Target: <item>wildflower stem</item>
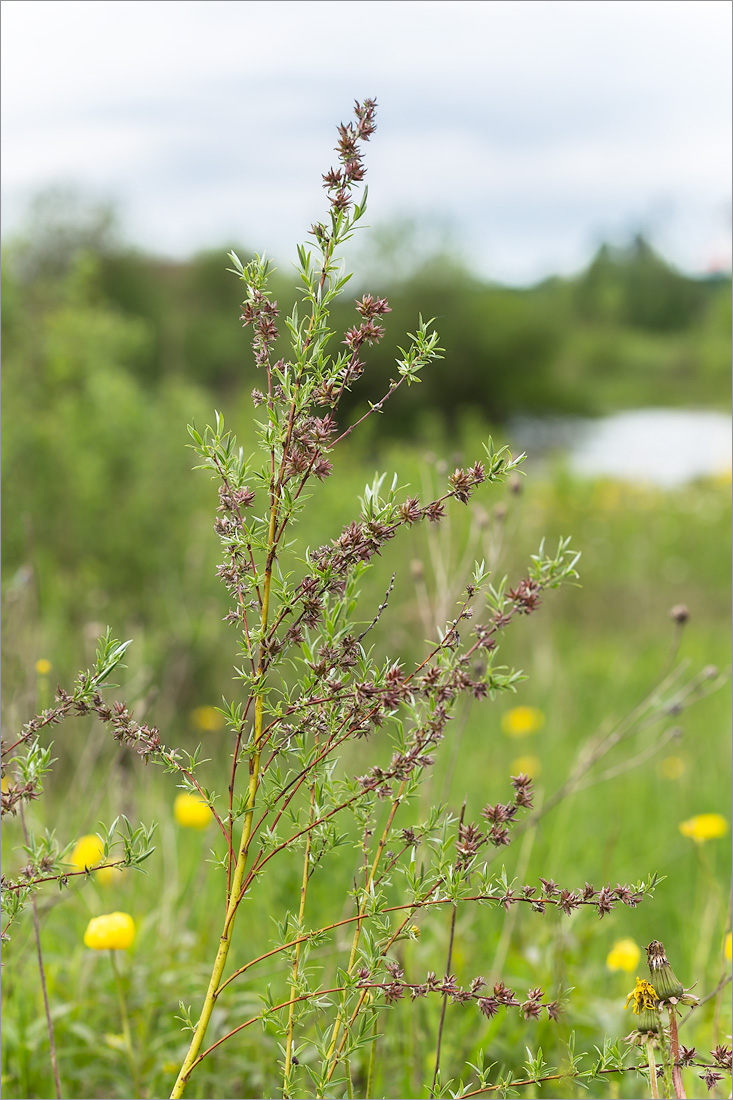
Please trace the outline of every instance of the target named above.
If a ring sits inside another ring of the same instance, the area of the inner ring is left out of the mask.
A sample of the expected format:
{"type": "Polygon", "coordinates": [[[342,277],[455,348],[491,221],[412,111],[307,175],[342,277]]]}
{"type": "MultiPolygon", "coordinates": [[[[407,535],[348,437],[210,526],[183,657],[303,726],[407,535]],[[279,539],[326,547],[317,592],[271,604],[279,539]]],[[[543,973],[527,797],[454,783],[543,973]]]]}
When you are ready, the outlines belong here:
{"type": "MultiPolygon", "coordinates": [[[[382,854],[387,843],[394,818],[401,801],[407,781],[403,781],[393,802],[389,816],[378,845],[370,874],[365,886],[363,899],[359,907],[359,911],[353,938],[351,952],[346,972],[350,974],[355,964],[361,932],[362,920],[365,915],[371,889],[382,854]]],[[[329,1082],[335,1070],[340,1052],[343,1048],[346,1037],[346,1033],[337,1048],[337,1041],[345,1016],[343,1005],[334,1024],[332,1037],[326,1060],[330,1065],[327,1076],[329,1082]]],[[[362,993],[357,1011],[366,995],[362,993]]]]}
{"type": "Polygon", "coordinates": [[[367,1080],[365,1094],[365,1100],[371,1100],[373,1088],[374,1074],[376,1060],[376,1056],[378,1021],[378,1016],[375,1011],[374,1016],[372,1032],[372,1039],[370,1049],[367,1080]]]}
{"type": "Polygon", "coordinates": [[[678,1033],[675,1006],[670,1004],[669,1009],[670,1062],[671,1060],[672,1082],[677,1100],[686,1100],[686,1093],[682,1082],[681,1069],[679,1062],[679,1052],[678,1033]]]}
{"type": "MultiPolygon", "coordinates": [[[[434,1073],[431,1089],[431,1097],[434,1096],[440,1068],[440,1058],[443,1032],[448,1000],[448,994],[444,993],[442,1000],[441,1012],[436,1041],[436,1053],[434,1073]]],[[[451,922],[445,975],[451,974],[451,964],[458,905],[454,904],[452,907],[451,922]]],[[[465,798],[461,810],[458,829],[459,833],[464,820],[466,805],[465,798]]]]}
{"type": "MultiPolygon", "coordinates": [[[[501,935],[495,952],[489,977],[489,984],[492,985],[499,978],[505,963],[514,929],[517,921],[518,909],[512,909],[504,916],[501,935]]],[[[523,838],[518,860],[516,874],[518,879],[524,882],[532,851],[537,834],[537,827],[527,828],[523,838]]],[[[537,810],[541,810],[542,800],[541,794],[536,800],[537,810]]]]}
{"type": "Polygon", "coordinates": [[[248,808],[246,812],[238,859],[232,881],[232,891],[225,919],[224,926],[200,1018],[194,1032],[189,1049],[171,1094],[171,1100],[181,1097],[203,1041],[212,1012],[231,943],[234,916],[241,900],[240,891],[245,868],[251,831],[254,797],[257,787],[259,757],[253,757],[248,798],[248,808]]]}
{"type": "Polygon", "coordinates": [[[124,1043],[130,1070],[133,1089],[133,1096],[137,1099],[140,1095],[140,1086],[137,1063],[132,1044],[131,1034],[122,977],[118,967],[115,949],[111,949],[110,954],[112,967],[114,975],[123,1033],[124,1043]]]}
{"type": "Polygon", "coordinates": [[[653,1100],[659,1100],[659,1094],[656,1065],[654,1049],[654,1040],[651,1033],[647,1033],[646,1048],[648,1063],[651,1094],[653,1100]]]}
{"type": "MultiPolygon", "coordinates": [[[[250,960],[231,974],[216,991],[217,996],[233,981],[249,970],[252,966],[308,940],[316,934],[322,934],[369,918],[360,912],[353,916],[320,927],[316,933],[310,932],[275,948],[250,960]]],[[[417,909],[443,905],[453,905],[454,899],[447,897],[432,898],[425,896],[417,901],[398,905],[386,907],[379,912],[383,914],[408,910],[408,914],[400,929],[409,921],[417,909]]],[[[502,904],[508,899],[506,894],[483,893],[464,897],[461,902],[492,902],[496,904],[502,904]]],[[[511,902],[519,904],[536,904],[536,898],[517,894],[511,895],[511,902]]],[[[557,898],[542,897],[543,904],[559,908],[559,902],[557,898]]],[[[578,903],[583,906],[595,906],[598,902],[590,899],[586,901],[582,900],[578,903]]],[[[731,980],[728,976],[722,984],[731,980]]]]}
{"type": "MultiPolygon", "coordinates": [[[[292,1058],[297,989],[297,983],[303,940],[299,941],[295,948],[295,954],[292,967],[291,992],[291,1002],[288,1018],[286,1041],[286,1055],[284,1073],[283,1098],[288,1100],[291,1092],[290,1076],[292,1067],[292,1058]]],[[[309,875],[310,856],[312,837],[312,832],[308,832],[305,847],[298,919],[298,927],[302,929],[305,910],[309,875]]],[[[314,779],[310,789],[309,822],[314,820],[314,812],[316,784],[314,779]]]]}
{"type": "MultiPolygon", "coordinates": [[[[333,1075],[340,1056],[346,1044],[349,1030],[360,1013],[369,994],[369,987],[364,987],[354,1010],[344,1028],[344,1033],[335,1054],[334,1059],[327,1076],[329,1082],[333,1075]]],[[[402,934],[417,910],[427,900],[427,896],[420,901],[412,903],[409,907],[409,912],[381,949],[379,958],[384,958],[391,947],[402,934]]],[[[444,899],[447,901],[452,899],[444,899]]]]}
{"type": "MultiPolygon", "coordinates": [[[[54,1029],[50,1009],[42,952],[39,919],[35,891],[32,896],[32,904],[33,922],[37,953],[39,972],[44,1004],[50,1047],[50,1056],[57,1097],[61,1100],[62,1093],[57,1062],[54,1029]]],[[[19,809],[21,823],[26,845],[30,844],[29,840],[22,803],[19,803],[19,809]]]]}
{"type": "MultiPolygon", "coordinates": [[[[261,750],[259,746],[262,737],[264,704],[264,694],[261,685],[255,700],[255,723],[254,733],[255,751],[250,758],[250,777],[242,832],[237,861],[231,884],[231,890],[222,933],[203,1007],[186,1056],[171,1094],[171,1100],[181,1097],[204,1039],[215,1002],[230,947],[235,915],[242,897],[242,887],[252,831],[255,800],[258,787],[261,750]]],[[[267,566],[263,587],[261,615],[261,635],[265,635],[268,621],[270,589],[272,576],[273,558],[271,550],[267,558],[267,566]]],[[[270,517],[268,545],[271,548],[276,523],[278,499],[277,492],[273,490],[270,517]]],[[[258,669],[260,677],[264,669],[264,653],[260,651],[258,669]]]]}

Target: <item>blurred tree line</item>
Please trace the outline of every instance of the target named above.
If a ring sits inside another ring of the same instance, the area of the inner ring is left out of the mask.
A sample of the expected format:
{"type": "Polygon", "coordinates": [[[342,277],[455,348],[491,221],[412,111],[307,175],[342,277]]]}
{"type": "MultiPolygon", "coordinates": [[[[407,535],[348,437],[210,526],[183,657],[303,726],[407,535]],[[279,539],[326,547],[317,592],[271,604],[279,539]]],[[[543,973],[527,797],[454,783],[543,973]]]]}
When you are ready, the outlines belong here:
{"type": "MultiPolygon", "coordinates": [[[[730,277],[719,275],[701,279],[685,276],[660,257],[641,234],[620,248],[603,244],[585,271],[571,278],[552,277],[530,288],[513,289],[479,280],[445,247],[410,264],[403,257],[420,251],[412,247],[421,227],[395,227],[377,233],[370,264],[375,280],[347,287],[335,317],[337,330],[355,323],[354,297],[364,289],[388,296],[393,312],[386,318],[387,338],[370,352],[365,373],[345,410],[381,397],[393,373],[398,347],[420,314],[434,317],[446,355],[445,371],[434,371],[404,403],[398,425],[399,434],[414,433],[426,409],[453,428],[466,408],[497,425],[517,414],[603,414],[619,408],[661,404],[727,406],[729,398],[730,277]]],[[[26,326],[30,316],[49,312],[82,254],[95,269],[85,288],[89,303],[136,325],[140,336],[134,351],[125,356],[125,372],[149,389],[172,377],[203,387],[220,400],[252,383],[247,339],[237,326],[240,284],[227,270],[229,246],[209,250],[183,262],[169,262],[122,245],[111,209],[86,207],[63,192],[40,196],[28,222],[32,228],[6,248],[3,324],[6,342],[14,348],[13,334],[26,326]]],[[[285,263],[276,277],[278,302],[288,313],[296,292],[285,263]]],[[[246,246],[233,245],[241,259],[250,258],[246,246]]]]}
{"type": "MultiPolygon", "coordinates": [[[[179,652],[182,685],[188,677],[186,653],[207,661],[205,600],[220,600],[209,556],[215,551],[210,534],[211,491],[205,478],[192,476],[185,424],[209,422],[214,407],[226,410],[239,435],[251,419],[250,390],[257,385],[247,335],[239,326],[240,283],[227,270],[226,246],[177,263],[125,247],[110,211],[71,204],[67,196],[51,194],[37,201],[26,232],[7,243],[2,271],[4,576],[6,597],[20,606],[24,579],[32,576],[37,612],[58,639],[70,624],[90,621],[171,624],[165,657],[169,669],[179,652]],[[197,606],[185,605],[189,577],[197,606]]],[[[727,408],[729,393],[730,278],[688,278],[665,262],[641,236],[622,247],[602,246],[588,268],[573,278],[551,278],[532,288],[513,289],[481,281],[445,249],[414,265],[395,262],[408,253],[410,241],[398,232],[383,234],[375,281],[348,287],[334,319],[337,331],[355,323],[354,298],[365,289],[388,297],[393,311],[385,319],[388,336],[368,353],[366,370],[339,416],[343,421],[382,396],[394,371],[394,359],[420,314],[435,318],[446,360],[408,393],[398,392],[390,416],[371,418],[372,430],[419,438],[439,426],[453,439],[467,411],[488,428],[500,426],[518,414],[596,414],[623,407],[670,404],[727,408]]],[[[276,293],[282,311],[290,311],[296,283],[283,264],[276,293]]],[[[248,258],[247,248],[234,245],[241,259],[248,258]]]]}

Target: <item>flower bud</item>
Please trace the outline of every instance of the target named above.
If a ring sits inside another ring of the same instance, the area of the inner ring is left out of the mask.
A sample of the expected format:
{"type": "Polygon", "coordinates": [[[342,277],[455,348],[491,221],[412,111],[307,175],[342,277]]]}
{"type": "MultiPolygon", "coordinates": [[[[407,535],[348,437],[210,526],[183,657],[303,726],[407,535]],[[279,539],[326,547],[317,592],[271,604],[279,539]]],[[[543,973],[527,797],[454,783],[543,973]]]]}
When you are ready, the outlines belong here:
{"type": "Polygon", "coordinates": [[[664,1001],[682,998],[684,991],[684,987],[674,973],[668,961],[663,944],[655,940],[650,943],[647,948],[647,959],[653,986],[660,1000],[664,1001]]]}
{"type": "Polygon", "coordinates": [[[657,1033],[659,1030],[659,1016],[658,1012],[652,1009],[646,1008],[640,1011],[636,1024],[637,1031],[641,1033],[657,1033]]]}

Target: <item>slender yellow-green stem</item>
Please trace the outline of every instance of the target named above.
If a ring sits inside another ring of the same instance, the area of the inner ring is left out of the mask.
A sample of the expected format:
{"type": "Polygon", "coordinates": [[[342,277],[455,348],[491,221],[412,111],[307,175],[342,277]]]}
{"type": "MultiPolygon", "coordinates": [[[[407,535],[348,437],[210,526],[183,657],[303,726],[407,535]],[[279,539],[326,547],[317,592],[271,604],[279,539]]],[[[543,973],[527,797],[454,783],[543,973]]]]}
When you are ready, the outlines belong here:
{"type": "MultiPolygon", "coordinates": [[[[327,1081],[331,1080],[340,1056],[347,1042],[349,1030],[353,1025],[367,999],[372,995],[369,989],[363,989],[360,997],[348,1021],[344,1026],[344,1032],[337,1049],[330,1069],[327,1076],[327,1081]]],[[[390,948],[403,932],[419,905],[410,906],[411,910],[381,950],[381,957],[384,957],[390,948]]]]}
{"type": "MultiPolygon", "coordinates": [[[[289,1100],[291,1089],[290,1076],[292,1068],[292,1056],[294,1033],[294,1022],[296,1003],[298,974],[303,943],[301,939],[296,946],[292,968],[291,989],[291,1002],[288,1019],[286,1043],[286,1056],[284,1072],[283,1100],[289,1100]]],[[[301,930],[304,917],[309,877],[309,866],[312,834],[309,830],[306,838],[298,920],[301,930]]],[[[309,824],[314,821],[315,788],[315,779],[310,791],[309,824]]]]}
{"type": "MultiPolygon", "coordinates": [[[[365,887],[364,898],[359,908],[359,912],[353,938],[351,951],[346,973],[350,974],[355,964],[361,932],[362,920],[366,912],[370,888],[373,882],[383,852],[388,840],[392,824],[403,795],[406,784],[404,780],[393,802],[389,816],[378,845],[370,873],[365,887]]],[[[343,1040],[337,1051],[337,1043],[340,1030],[343,1020],[343,1010],[340,1010],[334,1025],[333,1034],[327,1056],[327,1061],[331,1063],[327,1079],[330,1080],[336,1066],[339,1052],[343,1047],[343,1040]]],[[[363,1002],[364,996],[359,1000],[359,1006],[363,1002]]]]}
{"type": "Polygon", "coordinates": [[[376,1064],[376,1056],[378,1020],[378,1015],[375,1011],[374,1016],[373,1029],[368,1068],[368,1072],[365,1096],[366,1100],[371,1100],[373,1088],[375,1064],[376,1064]]]}
{"type": "MultiPolygon", "coordinates": [[[[514,907],[504,916],[501,935],[495,952],[488,979],[488,985],[492,986],[499,978],[503,970],[519,911],[514,907]]],[[[525,833],[520,850],[515,873],[517,880],[524,882],[537,832],[537,826],[534,825],[525,833]]],[[[541,792],[536,800],[537,810],[541,809],[542,797],[541,792]]]]}
{"type": "MultiPolygon", "coordinates": [[[[231,857],[229,864],[228,900],[223,929],[201,1013],[186,1056],[171,1094],[171,1100],[181,1097],[191,1072],[198,1059],[216,999],[222,988],[221,981],[230,948],[235,916],[247,885],[245,873],[250,844],[253,834],[254,810],[259,781],[263,734],[264,694],[262,682],[267,665],[262,645],[257,664],[258,687],[255,696],[254,731],[254,751],[250,758],[250,775],[241,836],[235,869],[231,876],[231,857]]],[[[286,467],[285,459],[290,448],[296,416],[301,377],[305,369],[304,364],[295,383],[279,470],[276,477],[275,450],[271,451],[270,513],[260,619],[261,638],[265,639],[268,627],[269,603],[272,574],[278,543],[286,522],[278,530],[278,518],[286,467]]],[[[318,304],[315,303],[302,349],[303,355],[308,347],[320,307],[320,295],[327,276],[332,244],[328,243],[319,282],[318,304]]],[[[292,1026],[289,1027],[288,1055],[286,1059],[286,1082],[292,1059],[292,1026]]],[[[293,973],[293,984],[297,978],[300,955],[299,943],[293,973]]],[[[311,838],[308,834],[304,881],[307,885],[308,855],[311,838]]],[[[235,755],[230,792],[232,798],[237,761],[235,755]]],[[[305,906],[305,887],[301,896],[301,908],[305,906]]],[[[230,837],[230,852],[233,847],[230,837]]]]}
{"type": "MultiPolygon", "coordinates": [[[[434,1097],[440,1071],[440,1061],[443,1033],[448,1000],[448,993],[443,993],[441,1012],[436,1041],[436,1052],[434,1072],[430,1095],[434,1097]]],[[[458,905],[454,902],[452,909],[447,958],[445,971],[446,975],[451,974],[451,967],[458,905]]],[[[461,811],[458,828],[458,836],[460,842],[460,831],[464,821],[466,806],[466,798],[464,798],[461,811]]]]}
{"type": "Polygon", "coordinates": [[[241,898],[240,892],[245,869],[251,831],[254,800],[258,782],[259,758],[254,756],[252,763],[246,813],[237,863],[232,881],[232,888],[221,937],[200,1017],[194,1032],[189,1049],[171,1094],[171,1100],[182,1096],[192,1067],[204,1039],[227,958],[231,941],[234,918],[241,898]]]}
{"type": "MultiPolygon", "coordinates": [[[[234,920],[240,901],[252,829],[255,802],[259,781],[260,751],[256,750],[250,759],[250,777],[240,845],[221,937],[200,1017],[195,1029],[188,1051],[171,1094],[171,1100],[181,1097],[203,1042],[212,1013],[231,943],[234,920]]],[[[268,567],[264,581],[261,614],[261,630],[264,637],[268,620],[272,562],[268,556],[268,567]]],[[[261,690],[255,699],[254,740],[257,747],[262,736],[264,703],[264,697],[261,690]]],[[[272,546],[277,515],[277,495],[273,494],[270,518],[268,545],[272,546]]],[[[258,675],[262,674],[264,667],[263,656],[261,652],[258,664],[258,675]]]]}
{"type": "Polygon", "coordinates": [[[122,1024],[124,1044],[130,1069],[133,1089],[133,1097],[138,1098],[141,1093],[137,1062],[133,1048],[122,978],[118,968],[115,949],[111,949],[110,954],[122,1024]]]}

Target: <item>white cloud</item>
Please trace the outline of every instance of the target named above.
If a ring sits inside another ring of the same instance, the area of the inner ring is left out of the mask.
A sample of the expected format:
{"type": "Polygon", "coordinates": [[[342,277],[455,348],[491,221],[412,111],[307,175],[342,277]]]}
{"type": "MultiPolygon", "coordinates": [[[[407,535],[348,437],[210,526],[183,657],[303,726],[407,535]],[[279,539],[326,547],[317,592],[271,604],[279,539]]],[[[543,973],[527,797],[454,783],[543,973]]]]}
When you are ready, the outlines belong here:
{"type": "Polygon", "coordinates": [[[489,253],[498,276],[530,279],[575,255],[581,263],[600,226],[627,225],[650,209],[666,208],[667,234],[681,263],[702,266],[710,237],[727,234],[724,211],[730,189],[730,5],[722,0],[434,0],[430,1],[271,0],[267,3],[211,0],[3,0],[3,165],[7,231],[14,226],[23,198],[58,178],[119,198],[133,232],[152,248],[182,253],[216,237],[261,235],[289,253],[319,210],[320,176],[331,154],[335,123],[347,115],[354,97],[376,94],[380,103],[379,130],[369,151],[373,220],[399,210],[440,211],[482,244],[477,264],[489,253]]]}

